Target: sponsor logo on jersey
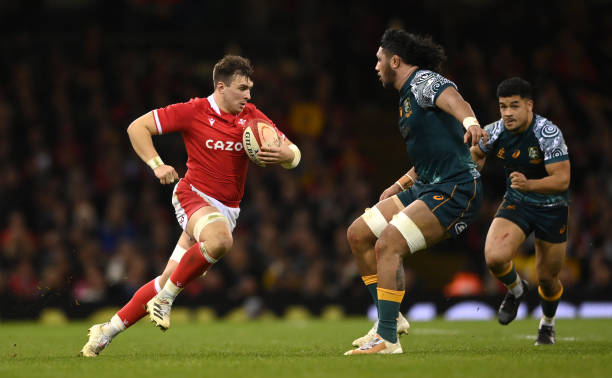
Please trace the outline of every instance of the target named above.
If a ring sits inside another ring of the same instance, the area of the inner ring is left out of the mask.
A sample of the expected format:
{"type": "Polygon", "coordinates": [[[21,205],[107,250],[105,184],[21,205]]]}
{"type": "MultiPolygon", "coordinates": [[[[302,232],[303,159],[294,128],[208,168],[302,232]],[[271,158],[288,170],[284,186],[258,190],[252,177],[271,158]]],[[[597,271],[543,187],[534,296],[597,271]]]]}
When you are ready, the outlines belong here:
{"type": "Polygon", "coordinates": [[[516,150],[512,155],[513,158],[516,159],[518,158],[520,154],[520,150],[516,150]]]}
{"type": "Polygon", "coordinates": [[[223,141],[208,139],[205,143],[205,147],[209,149],[215,150],[232,151],[243,151],[243,146],[241,142],[227,141],[223,141]]]}
{"type": "Polygon", "coordinates": [[[464,222],[459,222],[454,225],[456,234],[460,234],[467,228],[467,224],[464,222]]]}
{"type": "Polygon", "coordinates": [[[497,155],[497,157],[500,159],[504,159],[505,151],[504,147],[502,147],[498,150],[497,155]]]}

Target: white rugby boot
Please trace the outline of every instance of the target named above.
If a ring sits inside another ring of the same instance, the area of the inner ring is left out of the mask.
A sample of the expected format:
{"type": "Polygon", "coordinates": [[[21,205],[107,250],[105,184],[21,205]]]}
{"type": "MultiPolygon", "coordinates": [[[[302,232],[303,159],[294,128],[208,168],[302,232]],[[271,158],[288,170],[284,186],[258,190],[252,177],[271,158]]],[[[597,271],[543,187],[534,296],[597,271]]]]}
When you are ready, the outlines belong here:
{"type": "Polygon", "coordinates": [[[101,351],[105,349],[111,342],[113,337],[104,335],[102,328],[104,324],[96,324],[89,328],[88,334],[89,338],[88,342],[84,345],[80,353],[80,356],[87,357],[97,357],[101,351]]]}
{"type": "Polygon", "coordinates": [[[169,298],[159,297],[159,294],[147,302],[146,306],[146,310],[149,315],[150,320],[158,327],[163,331],[166,331],[170,326],[170,313],[173,301],[169,298]]]}
{"type": "Polygon", "coordinates": [[[377,333],[373,339],[357,349],[350,350],[344,353],[344,355],[372,354],[400,354],[404,352],[398,337],[396,344],[382,339],[377,333]]]}
{"type": "MultiPolygon", "coordinates": [[[[375,338],[377,334],[378,320],[377,320],[367,334],[359,338],[355,339],[351,344],[356,347],[361,347],[375,338]]],[[[398,337],[404,334],[408,334],[410,326],[408,320],[404,317],[402,313],[400,312],[397,319],[397,329],[398,337]]]]}

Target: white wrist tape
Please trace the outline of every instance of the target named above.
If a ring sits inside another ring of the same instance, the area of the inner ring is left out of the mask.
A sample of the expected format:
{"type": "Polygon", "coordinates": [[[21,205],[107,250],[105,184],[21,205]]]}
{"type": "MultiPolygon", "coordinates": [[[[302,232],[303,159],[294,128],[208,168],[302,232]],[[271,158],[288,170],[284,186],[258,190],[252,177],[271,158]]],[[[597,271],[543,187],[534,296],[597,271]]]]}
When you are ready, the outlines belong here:
{"type": "Polygon", "coordinates": [[[465,117],[462,122],[464,127],[466,130],[471,126],[476,125],[480,126],[480,125],[477,119],[474,117],[468,116],[470,117],[465,117]]]}
{"type": "Polygon", "coordinates": [[[146,162],[150,167],[153,170],[162,165],[165,165],[159,156],[155,156],[155,157],[151,159],[146,162]]]}
{"type": "Polygon", "coordinates": [[[282,163],[281,166],[286,169],[291,169],[296,167],[299,163],[301,159],[301,153],[298,147],[294,144],[290,144],[288,147],[294,152],[294,156],[293,160],[289,163],[282,163]]]}

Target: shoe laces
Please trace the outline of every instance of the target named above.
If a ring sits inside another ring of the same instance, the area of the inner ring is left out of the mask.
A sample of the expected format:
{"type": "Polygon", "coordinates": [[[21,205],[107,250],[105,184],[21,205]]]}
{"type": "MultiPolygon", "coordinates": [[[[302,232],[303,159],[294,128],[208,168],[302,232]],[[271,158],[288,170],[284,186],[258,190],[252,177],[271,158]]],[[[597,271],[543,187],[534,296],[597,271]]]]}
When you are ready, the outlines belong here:
{"type": "Polygon", "coordinates": [[[370,349],[379,344],[383,342],[383,339],[377,336],[372,340],[368,342],[358,349],[362,350],[365,350],[370,349]]]}
{"type": "Polygon", "coordinates": [[[172,302],[169,298],[165,298],[161,297],[162,298],[157,298],[154,304],[154,308],[157,304],[159,307],[155,309],[161,313],[161,314],[165,316],[166,315],[170,312],[171,308],[172,302]]]}

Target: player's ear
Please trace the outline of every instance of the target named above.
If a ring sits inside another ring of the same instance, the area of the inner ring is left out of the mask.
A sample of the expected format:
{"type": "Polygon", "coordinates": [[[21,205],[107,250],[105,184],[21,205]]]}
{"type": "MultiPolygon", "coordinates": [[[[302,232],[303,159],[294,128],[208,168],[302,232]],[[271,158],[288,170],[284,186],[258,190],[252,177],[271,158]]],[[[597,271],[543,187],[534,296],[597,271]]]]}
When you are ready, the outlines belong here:
{"type": "Polygon", "coordinates": [[[527,99],[526,103],[527,105],[527,107],[530,112],[533,111],[533,103],[534,103],[532,99],[527,99]]]}
{"type": "Polygon", "coordinates": [[[399,68],[401,59],[400,61],[400,59],[399,56],[395,55],[392,55],[390,63],[392,68],[396,69],[399,68]]]}
{"type": "Polygon", "coordinates": [[[216,85],[215,91],[216,90],[220,92],[218,93],[223,93],[225,88],[225,83],[221,81],[218,81],[216,85]]]}

